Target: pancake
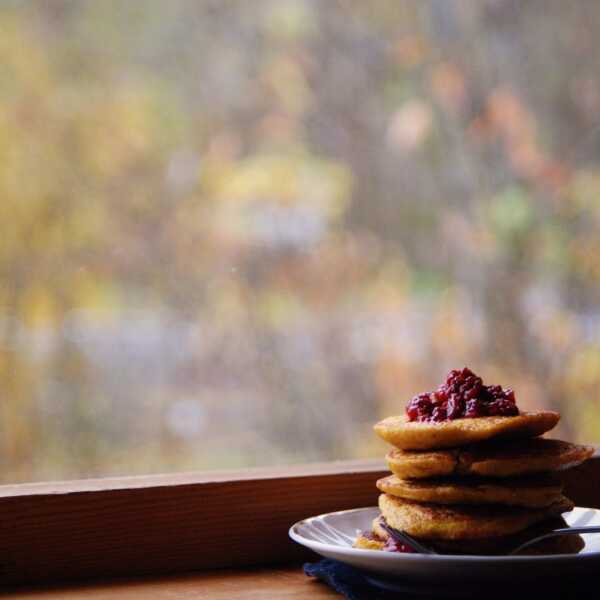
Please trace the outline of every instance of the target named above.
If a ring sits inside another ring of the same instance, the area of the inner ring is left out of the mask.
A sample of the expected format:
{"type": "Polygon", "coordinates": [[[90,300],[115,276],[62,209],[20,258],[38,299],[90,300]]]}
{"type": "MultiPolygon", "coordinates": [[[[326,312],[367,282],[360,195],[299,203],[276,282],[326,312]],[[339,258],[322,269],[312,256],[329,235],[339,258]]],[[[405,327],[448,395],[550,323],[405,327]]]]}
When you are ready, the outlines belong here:
{"type": "MultiPolygon", "coordinates": [[[[563,528],[568,526],[563,518],[559,517],[545,520],[529,527],[515,534],[484,539],[472,540],[428,540],[425,544],[438,552],[444,554],[471,554],[496,555],[508,553],[525,542],[557,528],[563,528]]],[[[559,536],[547,539],[525,549],[519,555],[575,554],[582,550],[585,544],[583,539],[580,535],[575,534],[568,536],[559,536]]],[[[377,546],[369,549],[383,549],[389,534],[381,525],[386,521],[380,516],[373,521],[371,538],[377,541],[377,546]]]]}
{"type": "Polygon", "coordinates": [[[563,486],[558,477],[547,474],[537,476],[492,480],[475,477],[469,478],[457,478],[417,480],[402,479],[393,475],[377,480],[377,486],[380,491],[394,496],[419,502],[425,502],[437,504],[501,504],[536,508],[548,506],[560,499],[563,486]]]}
{"type": "Polygon", "coordinates": [[[384,539],[376,535],[373,530],[373,532],[360,532],[353,544],[354,548],[370,550],[383,550],[385,544],[386,538],[384,539]]]}
{"type": "Polygon", "coordinates": [[[406,451],[395,449],[389,452],[386,456],[390,470],[401,478],[424,478],[460,475],[477,475],[489,477],[508,477],[570,468],[583,462],[593,455],[594,450],[591,446],[578,445],[556,440],[541,438],[515,441],[509,445],[490,442],[463,448],[425,452],[406,451]]]}
{"type": "Polygon", "coordinates": [[[384,542],[389,538],[389,533],[384,529],[382,525],[385,524],[385,518],[381,515],[373,519],[372,526],[372,531],[373,535],[379,539],[383,540],[384,542]]]}
{"type": "Polygon", "coordinates": [[[473,418],[464,418],[439,422],[425,422],[409,421],[406,415],[386,418],[375,425],[374,430],[382,439],[398,448],[406,450],[426,450],[456,447],[492,439],[511,439],[536,437],[552,429],[558,422],[560,417],[558,413],[550,411],[541,411],[537,412],[524,412],[516,416],[493,416],[473,418]]]}
{"type": "Polygon", "coordinates": [[[493,505],[472,506],[468,505],[459,505],[451,506],[427,503],[418,503],[382,493],[379,498],[379,508],[388,525],[423,540],[474,540],[512,535],[548,518],[555,517],[573,509],[573,504],[569,499],[563,496],[556,502],[546,507],[534,509],[493,505]]]}

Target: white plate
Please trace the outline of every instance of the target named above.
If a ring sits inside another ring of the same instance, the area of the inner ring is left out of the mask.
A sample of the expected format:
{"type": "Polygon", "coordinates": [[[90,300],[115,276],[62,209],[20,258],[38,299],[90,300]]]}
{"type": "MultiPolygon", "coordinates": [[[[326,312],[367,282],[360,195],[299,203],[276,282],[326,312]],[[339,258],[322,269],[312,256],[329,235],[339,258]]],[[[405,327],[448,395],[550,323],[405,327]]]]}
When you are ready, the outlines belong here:
{"type": "MultiPolygon", "coordinates": [[[[579,554],[534,556],[485,556],[405,554],[352,548],[352,544],[359,530],[370,530],[372,521],[379,513],[377,506],[325,514],[300,521],[290,528],[289,535],[295,541],[326,557],[332,558],[370,572],[417,581],[438,582],[445,580],[464,579],[467,572],[470,579],[522,579],[587,574],[600,569],[600,534],[587,534],[582,536],[586,545],[579,554]]],[[[576,507],[572,512],[562,515],[570,526],[600,525],[600,510],[576,507]]]]}

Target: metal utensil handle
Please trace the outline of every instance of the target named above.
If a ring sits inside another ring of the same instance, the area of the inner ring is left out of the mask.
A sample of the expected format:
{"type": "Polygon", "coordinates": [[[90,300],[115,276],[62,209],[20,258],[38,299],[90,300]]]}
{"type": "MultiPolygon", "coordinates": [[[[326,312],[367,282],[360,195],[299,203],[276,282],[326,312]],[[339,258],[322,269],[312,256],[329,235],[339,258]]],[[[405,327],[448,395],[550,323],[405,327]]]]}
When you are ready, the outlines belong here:
{"type": "Polygon", "coordinates": [[[515,554],[527,547],[545,539],[562,535],[596,533],[600,533],[600,526],[584,526],[582,527],[570,527],[557,529],[532,539],[522,544],[512,551],[510,554],[515,554]]]}
{"type": "Polygon", "coordinates": [[[389,535],[398,540],[408,545],[415,550],[420,553],[425,554],[436,554],[435,551],[423,545],[419,542],[406,533],[399,530],[395,529],[384,523],[380,525],[386,530],[389,535]]]}

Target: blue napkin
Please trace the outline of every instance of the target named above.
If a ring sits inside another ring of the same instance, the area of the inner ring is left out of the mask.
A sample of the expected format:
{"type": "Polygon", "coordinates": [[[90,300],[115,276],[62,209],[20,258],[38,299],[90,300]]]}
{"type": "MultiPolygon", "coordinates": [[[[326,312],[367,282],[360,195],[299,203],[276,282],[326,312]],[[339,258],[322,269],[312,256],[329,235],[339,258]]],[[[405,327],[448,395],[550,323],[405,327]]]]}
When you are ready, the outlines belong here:
{"type": "Polygon", "coordinates": [[[524,598],[531,600],[538,598],[557,600],[566,600],[598,597],[596,593],[589,594],[593,588],[589,580],[573,579],[562,579],[557,572],[558,578],[551,581],[543,581],[535,580],[528,583],[513,581],[505,584],[480,582],[469,582],[467,573],[464,581],[451,585],[435,585],[435,574],[432,574],[432,585],[410,582],[403,583],[397,580],[387,580],[381,576],[370,576],[352,567],[331,559],[324,559],[315,563],[306,563],[303,568],[306,575],[319,579],[349,600],[386,600],[397,599],[408,600],[473,598],[480,595],[487,600],[513,600],[524,598]],[[390,587],[395,591],[385,591],[386,586],[390,587]]]}
{"type": "Polygon", "coordinates": [[[315,563],[306,563],[304,566],[304,572],[309,576],[314,577],[324,582],[336,591],[344,596],[348,600],[376,600],[393,597],[388,594],[374,588],[360,571],[352,567],[331,559],[324,559],[315,563]]]}

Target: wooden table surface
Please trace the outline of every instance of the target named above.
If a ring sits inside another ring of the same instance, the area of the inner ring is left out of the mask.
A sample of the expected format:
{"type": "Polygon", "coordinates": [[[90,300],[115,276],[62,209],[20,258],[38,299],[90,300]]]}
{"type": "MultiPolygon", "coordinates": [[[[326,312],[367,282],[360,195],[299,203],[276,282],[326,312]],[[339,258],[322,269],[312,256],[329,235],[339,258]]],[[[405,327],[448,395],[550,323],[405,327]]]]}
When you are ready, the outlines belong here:
{"type": "Polygon", "coordinates": [[[47,587],[31,590],[20,590],[0,595],[4,598],[43,600],[126,600],[218,600],[243,598],[248,600],[277,599],[289,600],[309,598],[319,600],[340,598],[340,596],[324,585],[304,575],[300,566],[293,567],[233,570],[218,570],[177,576],[80,584],[71,584],[64,586],[47,587]]]}

